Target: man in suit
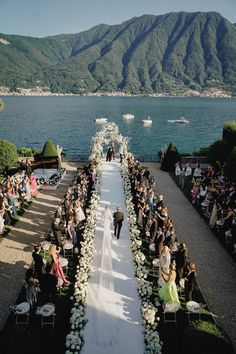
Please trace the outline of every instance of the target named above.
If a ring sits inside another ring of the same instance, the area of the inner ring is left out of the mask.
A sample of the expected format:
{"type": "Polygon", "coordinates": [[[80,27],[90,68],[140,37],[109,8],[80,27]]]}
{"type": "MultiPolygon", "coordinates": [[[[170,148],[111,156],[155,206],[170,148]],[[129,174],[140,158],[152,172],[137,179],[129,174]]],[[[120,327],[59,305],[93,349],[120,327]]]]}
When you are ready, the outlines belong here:
{"type": "Polygon", "coordinates": [[[186,302],[191,301],[192,301],[192,294],[194,290],[196,281],[196,273],[195,268],[196,270],[195,264],[191,262],[189,265],[189,272],[186,277],[185,280],[185,298],[186,302]]]}
{"type": "Polygon", "coordinates": [[[122,213],[120,208],[118,207],[117,206],[117,211],[113,214],[114,228],[114,234],[117,238],[118,240],[120,236],[121,226],[122,228],[122,223],[124,219],[124,214],[122,213]]]}

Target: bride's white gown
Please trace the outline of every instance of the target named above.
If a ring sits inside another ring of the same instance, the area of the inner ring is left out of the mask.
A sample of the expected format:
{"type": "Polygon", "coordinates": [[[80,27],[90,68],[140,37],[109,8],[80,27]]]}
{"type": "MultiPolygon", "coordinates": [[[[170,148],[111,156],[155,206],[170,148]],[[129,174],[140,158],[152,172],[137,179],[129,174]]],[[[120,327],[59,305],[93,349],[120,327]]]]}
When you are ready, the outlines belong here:
{"type": "Polygon", "coordinates": [[[116,206],[120,206],[125,215],[125,202],[120,170],[120,164],[117,162],[104,162],[103,167],[101,200],[99,207],[99,215],[96,227],[95,248],[95,255],[92,265],[91,276],[88,283],[88,298],[85,317],[88,321],[85,327],[84,334],[85,343],[80,353],[87,354],[123,354],[127,353],[144,354],[144,345],[143,328],[141,324],[140,303],[137,291],[137,283],[134,277],[134,270],[128,234],[128,225],[124,220],[119,241],[113,236],[112,214],[111,210],[116,210],[116,206]],[[106,208],[104,213],[104,205],[110,205],[106,208]]]}

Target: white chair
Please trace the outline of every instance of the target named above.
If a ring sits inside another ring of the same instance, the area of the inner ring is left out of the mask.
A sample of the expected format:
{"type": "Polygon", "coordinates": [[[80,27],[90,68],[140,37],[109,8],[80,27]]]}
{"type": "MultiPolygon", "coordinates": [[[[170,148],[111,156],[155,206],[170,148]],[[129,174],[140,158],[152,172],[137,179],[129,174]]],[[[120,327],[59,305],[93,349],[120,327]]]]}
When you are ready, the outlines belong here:
{"type": "Polygon", "coordinates": [[[231,230],[227,230],[226,232],[225,230],[225,240],[227,244],[232,243],[232,235],[231,230]]]}
{"type": "Polygon", "coordinates": [[[24,325],[28,325],[29,321],[30,311],[30,304],[27,302],[23,302],[15,306],[11,307],[15,315],[15,323],[18,324],[24,325]]]}
{"type": "Polygon", "coordinates": [[[55,313],[55,305],[52,303],[46,303],[46,304],[42,306],[43,307],[37,309],[37,314],[40,314],[41,316],[41,327],[43,327],[45,325],[51,325],[53,328],[55,324],[55,318],[56,314],[55,313]]]}
{"type": "Polygon", "coordinates": [[[190,323],[197,320],[200,320],[201,318],[200,314],[201,308],[200,304],[194,301],[188,301],[186,304],[187,310],[188,322],[190,323]]]}
{"type": "Polygon", "coordinates": [[[63,249],[64,257],[69,256],[73,256],[73,244],[72,242],[67,240],[67,241],[64,242],[62,248],[63,246],[63,249]]]}
{"type": "Polygon", "coordinates": [[[172,302],[167,302],[163,304],[163,320],[164,324],[168,322],[172,323],[176,323],[174,324],[177,325],[177,312],[180,308],[180,306],[178,303],[172,302]]]}
{"type": "Polygon", "coordinates": [[[149,246],[149,257],[151,258],[155,258],[156,256],[155,244],[153,243],[152,242],[149,246]]]}
{"type": "Polygon", "coordinates": [[[67,275],[68,267],[68,260],[69,259],[60,257],[59,260],[62,267],[64,271],[65,275],[67,275]]]}

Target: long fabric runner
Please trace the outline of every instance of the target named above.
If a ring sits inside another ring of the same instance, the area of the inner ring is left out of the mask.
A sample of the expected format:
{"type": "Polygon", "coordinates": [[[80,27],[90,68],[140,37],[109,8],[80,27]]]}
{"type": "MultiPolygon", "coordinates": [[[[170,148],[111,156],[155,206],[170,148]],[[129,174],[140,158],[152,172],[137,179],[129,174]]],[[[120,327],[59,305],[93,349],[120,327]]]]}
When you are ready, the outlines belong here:
{"type": "Polygon", "coordinates": [[[141,304],[137,291],[137,282],[134,276],[135,272],[132,257],[128,232],[128,227],[126,219],[125,200],[119,162],[115,161],[109,162],[104,161],[102,164],[102,176],[101,197],[98,212],[98,219],[96,227],[95,246],[95,254],[92,266],[91,274],[88,284],[88,298],[85,317],[88,321],[85,327],[84,334],[84,338],[85,342],[81,352],[83,354],[123,354],[127,353],[144,354],[144,339],[141,314],[140,309],[141,304]],[[116,211],[116,207],[120,207],[124,214],[124,220],[119,241],[114,237],[113,226],[111,222],[109,233],[104,232],[104,208],[106,204],[109,207],[112,213],[116,211]]]}

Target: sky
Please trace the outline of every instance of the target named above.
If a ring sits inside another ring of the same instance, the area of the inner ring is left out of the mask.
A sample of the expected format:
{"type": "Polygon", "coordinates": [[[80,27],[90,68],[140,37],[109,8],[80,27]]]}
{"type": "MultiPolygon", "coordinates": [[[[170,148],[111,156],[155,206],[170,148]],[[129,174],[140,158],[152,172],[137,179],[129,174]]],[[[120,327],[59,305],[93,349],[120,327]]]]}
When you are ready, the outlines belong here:
{"type": "Polygon", "coordinates": [[[26,36],[41,37],[70,33],[78,33],[86,30],[96,25],[103,23],[110,25],[115,24],[119,24],[135,16],[140,16],[146,14],[160,15],[170,12],[187,11],[185,12],[206,11],[216,11],[233,23],[236,23],[236,0],[0,0],[0,33],[22,35],[26,36]]]}

